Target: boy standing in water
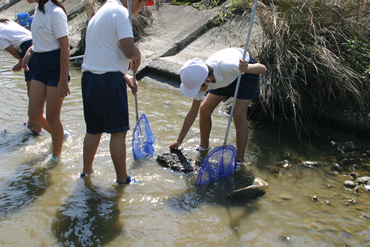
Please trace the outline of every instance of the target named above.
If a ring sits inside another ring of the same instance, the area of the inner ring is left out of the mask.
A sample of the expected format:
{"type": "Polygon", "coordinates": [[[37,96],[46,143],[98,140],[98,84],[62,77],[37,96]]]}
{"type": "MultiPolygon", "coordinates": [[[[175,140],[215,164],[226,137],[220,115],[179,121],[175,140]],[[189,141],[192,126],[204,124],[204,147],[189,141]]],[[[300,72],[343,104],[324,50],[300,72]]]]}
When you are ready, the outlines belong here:
{"type": "Polygon", "coordinates": [[[244,162],[244,153],[247,145],[248,135],[247,114],[248,108],[253,99],[257,97],[257,90],[259,75],[267,71],[265,65],[255,62],[252,57],[247,56],[249,60],[242,60],[243,56],[244,50],[240,48],[228,48],[217,52],[210,56],[205,62],[198,58],[193,59],[186,61],[180,72],[181,81],[180,90],[182,94],[188,97],[194,97],[192,105],[184,121],[183,126],[177,139],[170,145],[170,149],[176,149],[180,146],[189,130],[195,120],[200,108],[200,119],[199,123],[200,129],[200,145],[195,148],[199,151],[206,151],[210,149],[209,142],[209,138],[212,125],[211,116],[218,104],[228,96],[233,97],[235,92],[237,80],[240,71],[244,73],[241,77],[233,117],[234,123],[236,130],[237,161],[238,165],[244,162]],[[207,91],[209,92],[201,106],[201,100],[207,91]]]}
{"type": "MultiPolygon", "coordinates": [[[[134,42],[133,33],[129,17],[127,0],[108,0],[98,11],[89,22],[86,38],[86,47],[82,69],[83,75],[81,79],[84,110],[84,114],[86,125],[86,133],[84,141],[83,154],[84,166],[82,176],[88,175],[93,173],[92,164],[103,132],[111,133],[110,144],[110,151],[117,177],[116,182],[120,184],[126,184],[131,182],[131,178],[127,175],[126,166],[126,133],[130,129],[129,120],[126,83],[130,88],[134,95],[138,90],[138,86],[133,77],[127,74],[129,67],[136,72],[141,62],[141,54],[134,42]]],[[[132,0],[131,7],[132,16],[136,15],[144,6],[149,6],[154,5],[154,0],[132,0]]]]}

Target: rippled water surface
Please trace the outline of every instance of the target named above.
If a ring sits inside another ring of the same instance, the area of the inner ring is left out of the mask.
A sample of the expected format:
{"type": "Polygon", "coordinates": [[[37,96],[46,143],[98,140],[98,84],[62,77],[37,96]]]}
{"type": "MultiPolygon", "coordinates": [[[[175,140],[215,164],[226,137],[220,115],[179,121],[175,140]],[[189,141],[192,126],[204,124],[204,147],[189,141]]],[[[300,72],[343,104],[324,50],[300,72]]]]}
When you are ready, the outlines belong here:
{"type": "MultiPolygon", "coordinates": [[[[47,133],[35,138],[28,135],[28,130],[21,124],[27,121],[27,98],[23,72],[7,72],[0,75],[0,245],[5,246],[168,246],[345,246],[370,246],[370,193],[360,187],[358,193],[343,186],[345,180],[352,180],[347,174],[355,172],[362,176],[369,176],[370,163],[366,151],[370,145],[366,140],[357,140],[364,149],[351,153],[340,153],[331,145],[331,141],[346,141],[347,136],[343,133],[329,134],[321,139],[311,138],[310,142],[298,141],[293,131],[280,131],[272,125],[255,121],[249,122],[250,137],[245,155],[247,163],[239,168],[236,175],[209,185],[198,188],[194,186],[198,173],[183,174],[161,166],[154,158],[134,162],[131,147],[132,130],[135,123],[135,112],[134,97],[129,93],[130,120],[131,127],[127,139],[127,161],[129,174],[142,182],[125,186],[118,186],[114,183],[115,173],[109,151],[109,135],[103,135],[94,164],[95,174],[85,179],[79,178],[82,167],[82,148],[85,131],[80,84],[81,73],[79,68],[71,66],[70,96],[64,102],[61,116],[64,127],[70,132],[70,137],[64,145],[61,161],[53,166],[45,162],[50,153],[51,138],[47,133]],[[250,177],[259,177],[269,183],[266,195],[252,202],[228,200],[228,192],[250,185],[250,177]],[[343,167],[344,159],[351,160],[341,173],[331,171],[333,161],[343,167]],[[319,167],[309,168],[301,164],[305,161],[317,161],[319,167]],[[276,163],[287,159],[289,165],[277,167],[276,163]]],[[[139,82],[140,90],[138,96],[139,114],[145,113],[156,138],[155,147],[157,154],[169,152],[168,145],[175,140],[191,102],[176,89],[159,87],[139,82]]],[[[222,145],[228,118],[222,114],[215,113],[213,117],[213,127],[211,135],[211,146],[216,147],[222,145]]],[[[184,152],[194,159],[205,158],[189,148],[199,142],[198,120],[183,144],[184,152]]],[[[15,61],[9,54],[0,51],[0,69],[10,68],[15,61]]],[[[235,131],[232,125],[227,144],[235,144],[235,131]]]]}

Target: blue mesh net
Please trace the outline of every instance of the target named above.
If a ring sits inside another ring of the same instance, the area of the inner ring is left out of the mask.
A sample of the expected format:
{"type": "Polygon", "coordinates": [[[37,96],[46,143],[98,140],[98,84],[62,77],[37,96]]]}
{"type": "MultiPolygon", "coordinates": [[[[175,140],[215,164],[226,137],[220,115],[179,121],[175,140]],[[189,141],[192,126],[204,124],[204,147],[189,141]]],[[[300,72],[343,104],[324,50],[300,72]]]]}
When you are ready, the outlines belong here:
{"type": "Polygon", "coordinates": [[[155,156],[155,151],[153,145],[155,141],[155,138],[150,128],[150,126],[145,114],[143,114],[139,117],[139,120],[136,124],[134,128],[133,135],[132,147],[134,159],[137,160],[147,156],[155,156]]]}
{"type": "Polygon", "coordinates": [[[195,185],[201,185],[209,182],[213,180],[226,177],[235,173],[236,169],[237,155],[237,151],[233,145],[227,145],[223,146],[217,147],[210,152],[205,159],[199,172],[195,185]]]}

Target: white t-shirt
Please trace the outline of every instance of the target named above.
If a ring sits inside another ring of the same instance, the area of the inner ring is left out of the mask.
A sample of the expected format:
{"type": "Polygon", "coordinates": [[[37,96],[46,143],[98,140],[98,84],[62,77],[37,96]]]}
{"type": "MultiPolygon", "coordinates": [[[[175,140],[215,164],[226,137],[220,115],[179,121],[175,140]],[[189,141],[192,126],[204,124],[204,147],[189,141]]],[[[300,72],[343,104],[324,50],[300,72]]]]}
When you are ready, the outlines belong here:
{"type": "MultiPolygon", "coordinates": [[[[226,48],[211,55],[205,62],[207,64],[214,68],[213,74],[215,78],[215,83],[209,83],[206,91],[196,94],[193,99],[201,100],[207,91],[211,90],[225,87],[231,84],[238,77],[239,73],[239,60],[243,58],[244,49],[238,48],[226,48]]],[[[247,52],[246,56],[246,60],[250,58],[247,52]]]]}
{"type": "Polygon", "coordinates": [[[44,6],[45,14],[39,10],[38,5],[36,7],[31,29],[33,42],[33,52],[46,52],[56,50],[60,48],[58,41],[59,38],[66,36],[68,36],[68,28],[67,17],[62,8],[61,8],[50,1],[47,1],[44,6]]]}
{"type": "Polygon", "coordinates": [[[120,71],[124,74],[126,74],[129,67],[129,59],[124,54],[119,41],[125,38],[133,37],[133,34],[129,18],[128,10],[125,8],[119,0],[108,0],[98,11],[89,22],[86,37],[86,47],[82,67],[82,72],[87,71],[97,74],[102,74],[108,72],[120,71]]]}
{"type": "Polygon", "coordinates": [[[4,50],[10,46],[12,46],[16,49],[19,49],[21,44],[26,41],[28,41],[32,39],[31,32],[25,28],[18,24],[12,21],[5,23],[0,22],[0,50],[4,50]]]}

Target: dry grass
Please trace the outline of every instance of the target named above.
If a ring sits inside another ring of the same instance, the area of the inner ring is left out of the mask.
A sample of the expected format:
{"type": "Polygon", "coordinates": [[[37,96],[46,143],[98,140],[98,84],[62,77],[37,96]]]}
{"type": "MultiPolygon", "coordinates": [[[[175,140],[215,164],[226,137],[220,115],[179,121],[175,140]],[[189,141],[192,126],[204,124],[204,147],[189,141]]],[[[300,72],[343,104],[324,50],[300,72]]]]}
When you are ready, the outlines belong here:
{"type": "MultiPolygon", "coordinates": [[[[132,24],[135,42],[137,42],[142,37],[146,35],[146,28],[151,24],[153,20],[151,11],[148,7],[144,7],[139,13],[132,18],[132,24]]],[[[81,31],[81,38],[83,42],[82,47],[83,51],[85,48],[85,44],[86,34],[88,23],[90,20],[104,3],[106,3],[104,1],[90,0],[85,0],[81,1],[83,2],[85,8],[85,12],[87,16],[84,27],[81,31]]]]}
{"type": "MultiPolygon", "coordinates": [[[[369,25],[369,1],[339,1],[342,5],[333,4],[328,1],[284,1],[280,0],[278,5],[272,4],[259,4],[258,13],[265,35],[265,40],[258,58],[259,62],[267,65],[269,71],[262,76],[259,89],[260,95],[259,100],[264,110],[272,116],[281,115],[285,118],[294,120],[298,136],[310,126],[316,126],[321,114],[330,111],[330,107],[340,107],[357,108],[365,106],[368,96],[368,89],[361,68],[367,70],[364,64],[356,68],[353,61],[354,55],[348,45],[350,40],[356,39],[356,43],[363,49],[360,53],[365,54],[369,51],[369,47],[365,48],[370,38],[369,25]]],[[[358,52],[360,48],[356,48],[358,52]]]]}

